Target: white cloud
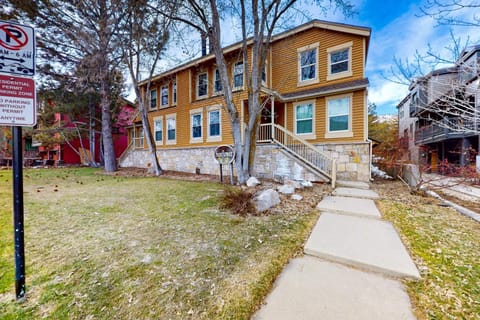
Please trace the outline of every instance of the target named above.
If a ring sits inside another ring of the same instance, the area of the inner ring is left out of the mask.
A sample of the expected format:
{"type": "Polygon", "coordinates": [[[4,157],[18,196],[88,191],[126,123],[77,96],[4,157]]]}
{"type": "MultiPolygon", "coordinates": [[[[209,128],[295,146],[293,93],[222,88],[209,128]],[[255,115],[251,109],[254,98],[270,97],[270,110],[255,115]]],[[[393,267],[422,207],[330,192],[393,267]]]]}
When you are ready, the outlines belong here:
{"type": "MultiPolygon", "coordinates": [[[[388,106],[390,110],[393,110],[396,106],[408,93],[408,87],[404,85],[397,84],[389,81],[374,81],[374,85],[369,88],[368,99],[370,102],[375,103],[377,107],[384,106],[388,106]]],[[[382,113],[388,113],[387,110],[382,110],[382,113]]],[[[371,79],[371,81],[377,79],[371,79]]]]}

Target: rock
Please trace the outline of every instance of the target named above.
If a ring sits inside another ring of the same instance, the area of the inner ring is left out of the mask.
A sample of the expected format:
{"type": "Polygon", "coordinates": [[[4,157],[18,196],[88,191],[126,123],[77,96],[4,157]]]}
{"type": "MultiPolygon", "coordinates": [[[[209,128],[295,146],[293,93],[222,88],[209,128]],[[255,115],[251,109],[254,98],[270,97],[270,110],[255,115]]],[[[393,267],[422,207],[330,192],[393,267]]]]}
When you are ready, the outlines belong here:
{"type": "Polygon", "coordinates": [[[305,180],[301,182],[301,185],[305,187],[313,187],[313,185],[311,181],[310,181],[305,180]]]}
{"type": "Polygon", "coordinates": [[[268,189],[263,191],[256,197],[255,197],[254,201],[257,211],[261,212],[266,210],[280,203],[280,197],[278,193],[274,190],[272,189],[268,189]]]}
{"type": "Polygon", "coordinates": [[[251,177],[246,181],[246,185],[249,187],[254,187],[260,184],[260,182],[257,178],[253,177],[251,177]]]}
{"type": "Polygon", "coordinates": [[[290,185],[294,187],[296,189],[303,189],[304,187],[301,183],[301,182],[293,180],[287,179],[285,179],[284,182],[285,185],[290,185]]]}
{"type": "Polygon", "coordinates": [[[293,194],[291,197],[292,200],[296,200],[299,201],[303,199],[303,197],[301,195],[297,194],[293,194]]]}
{"type": "Polygon", "coordinates": [[[292,194],[296,191],[295,190],[294,186],[286,184],[279,187],[278,186],[278,191],[283,194],[292,194]]]}

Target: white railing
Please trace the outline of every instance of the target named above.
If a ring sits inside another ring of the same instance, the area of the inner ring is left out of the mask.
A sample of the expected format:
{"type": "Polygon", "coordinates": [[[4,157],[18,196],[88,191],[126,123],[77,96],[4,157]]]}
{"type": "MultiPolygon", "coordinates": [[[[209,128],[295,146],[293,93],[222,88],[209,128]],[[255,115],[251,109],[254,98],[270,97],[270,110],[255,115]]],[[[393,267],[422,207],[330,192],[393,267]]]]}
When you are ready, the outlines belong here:
{"type": "Polygon", "coordinates": [[[259,130],[259,136],[257,142],[261,143],[264,142],[272,142],[277,144],[314,169],[330,179],[333,187],[335,186],[336,178],[336,164],[335,159],[330,158],[329,156],[319,150],[313,145],[299,137],[293,133],[276,124],[261,124],[259,130]]]}

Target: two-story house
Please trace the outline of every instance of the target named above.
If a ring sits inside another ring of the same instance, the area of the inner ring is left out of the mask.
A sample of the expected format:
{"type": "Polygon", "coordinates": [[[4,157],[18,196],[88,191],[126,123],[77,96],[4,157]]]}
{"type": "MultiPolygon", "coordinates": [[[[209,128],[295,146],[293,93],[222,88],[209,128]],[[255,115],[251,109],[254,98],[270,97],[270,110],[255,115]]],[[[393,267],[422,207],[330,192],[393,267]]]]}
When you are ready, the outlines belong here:
{"type": "MultiPolygon", "coordinates": [[[[262,98],[265,105],[260,119],[254,168],[255,176],[271,178],[278,176],[289,177],[294,179],[331,180],[333,172],[340,179],[366,180],[370,179],[370,160],[371,148],[367,135],[367,93],[368,79],[364,76],[371,29],[364,27],[315,20],[274,36],[269,50],[263,75],[262,98]]],[[[230,123],[226,112],[221,83],[213,54],[208,54],[158,75],[153,78],[150,92],[143,92],[150,96],[149,117],[162,169],[196,173],[218,174],[220,169],[213,156],[216,146],[233,144],[230,123]]],[[[244,124],[248,114],[248,102],[242,57],[242,44],[238,43],[224,48],[224,55],[229,65],[229,77],[234,89],[234,102],[244,124]]],[[[147,167],[149,162],[140,122],[131,127],[131,148],[120,160],[120,166],[147,167]]]]}
{"type": "Polygon", "coordinates": [[[437,171],[442,163],[456,164],[462,166],[468,165],[474,161],[479,147],[478,131],[480,127],[479,75],[480,45],[464,49],[454,66],[435,70],[426,75],[415,80],[410,86],[408,96],[398,105],[399,117],[399,128],[404,129],[399,131],[399,136],[404,137],[406,133],[406,128],[414,127],[414,131],[409,128],[410,139],[413,139],[414,145],[410,144],[410,159],[415,163],[429,164],[432,171],[437,171]],[[409,108],[408,116],[406,113],[409,108]]]}

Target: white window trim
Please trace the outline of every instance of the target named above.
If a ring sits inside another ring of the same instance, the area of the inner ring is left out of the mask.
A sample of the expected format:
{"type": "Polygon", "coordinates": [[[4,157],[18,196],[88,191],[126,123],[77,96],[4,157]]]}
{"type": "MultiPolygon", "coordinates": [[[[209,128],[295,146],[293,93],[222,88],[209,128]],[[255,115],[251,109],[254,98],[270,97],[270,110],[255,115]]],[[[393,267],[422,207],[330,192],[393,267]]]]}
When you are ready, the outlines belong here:
{"type": "Polygon", "coordinates": [[[163,145],[164,143],[164,129],[163,116],[158,116],[153,118],[154,140],[156,145],[163,145]],[[161,140],[159,141],[156,140],[156,133],[155,122],[156,122],[159,121],[162,123],[162,133],[161,140]]]}
{"type": "Polygon", "coordinates": [[[326,114],[326,131],[325,138],[348,138],[353,137],[352,120],[352,111],[353,97],[353,93],[348,94],[339,95],[328,97],[325,100],[326,106],[325,104],[326,114]],[[350,102],[349,111],[348,130],[338,131],[330,131],[329,125],[328,106],[328,102],[331,100],[341,99],[347,97],[348,97],[350,102]]]}
{"type": "Polygon", "coordinates": [[[148,102],[149,102],[149,110],[156,110],[158,107],[158,92],[157,88],[153,88],[155,89],[150,89],[149,95],[150,94],[148,102]],[[156,95],[156,102],[154,107],[151,106],[151,103],[152,93],[154,91],[156,92],[155,97],[156,95]]]}
{"type": "Polygon", "coordinates": [[[316,127],[315,125],[316,121],[315,117],[316,105],[316,100],[305,100],[307,101],[303,101],[297,102],[293,104],[294,124],[294,133],[300,137],[304,139],[316,139],[316,127]],[[297,133],[297,106],[301,105],[305,105],[308,104],[312,104],[312,133],[297,133]]]}
{"type": "Polygon", "coordinates": [[[177,130],[176,113],[172,113],[174,114],[169,114],[165,116],[166,121],[165,122],[165,130],[164,128],[166,141],[165,143],[168,145],[175,145],[178,134],[177,130]],[[169,140],[168,137],[168,120],[170,119],[174,119],[175,121],[175,139],[173,140],[169,140]]]}
{"type": "Polygon", "coordinates": [[[208,97],[208,91],[209,93],[208,86],[209,88],[208,81],[208,72],[200,72],[202,73],[198,73],[197,76],[196,91],[197,99],[204,99],[208,97]],[[204,74],[206,75],[206,86],[207,84],[206,90],[206,94],[201,96],[199,94],[200,83],[199,79],[201,75],[205,75],[204,74]]]}
{"type": "Polygon", "coordinates": [[[219,76],[219,80],[221,84],[220,72],[216,67],[213,72],[213,94],[215,95],[219,95],[223,94],[223,86],[221,91],[216,91],[216,87],[215,84],[217,79],[216,78],[216,74],[218,70],[219,76]]]}
{"type": "Polygon", "coordinates": [[[165,86],[161,86],[160,91],[160,108],[165,108],[169,107],[169,85],[163,85],[165,86]],[[163,104],[163,90],[166,89],[167,95],[167,104],[163,104]]]}
{"type": "Polygon", "coordinates": [[[178,98],[178,92],[177,81],[175,80],[172,84],[172,106],[176,106],[178,98]]]}
{"type": "Polygon", "coordinates": [[[207,133],[207,142],[217,142],[222,141],[222,106],[220,105],[213,105],[215,106],[210,106],[206,108],[207,114],[207,129],[206,127],[207,133]],[[213,111],[219,111],[219,123],[220,121],[219,129],[219,133],[221,133],[217,136],[210,136],[210,112],[212,112],[213,111]]]}
{"type": "Polygon", "coordinates": [[[320,45],[319,42],[317,42],[297,49],[297,86],[304,86],[313,84],[319,82],[319,49],[320,45]],[[316,69],[315,78],[306,80],[302,80],[301,67],[301,53],[312,49],[316,49],[316,69]]]}
{"type": "Polygon", "coordinates": [[[202,143],[203,141],[204,132],[203,113],[203,108],[196,108],[198,109],[194,109],[190,110],[190,143],[202,143]],[[201,136],[199,137],[194,138],[193,135],[193,126],[192,128],[193,122],[193,115],[197,115],[200,114],[201,130],[201,136]]]}
{"type": "Polygon", "coordinates": [[[238,61],[232,64],[232,90],[235,91],[243,90],[244,89],[245,81],[245,64],[242,62],[244,61],[238,61]],[[234,86],[235,82],[235,66],[241,63],[242,65],[242,70],[243,68],[242,77],[242,86],[234,86]]]}
{"type": "Polygon", "coordinates": [[[327,69],[327,81],[338,79],[346,77],[352,76],[352,53],[353,41],[352,41],[332,47],[328,48],[327,51],[328,62],[327,69]],[[349,49],[348,71],[345,71],[333,74],[331,72],[331,53],[338,52],[336,51],[346,50],[344,49],[349,49]]]}

